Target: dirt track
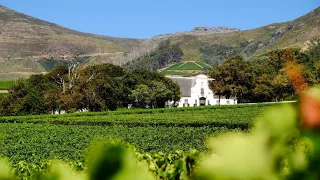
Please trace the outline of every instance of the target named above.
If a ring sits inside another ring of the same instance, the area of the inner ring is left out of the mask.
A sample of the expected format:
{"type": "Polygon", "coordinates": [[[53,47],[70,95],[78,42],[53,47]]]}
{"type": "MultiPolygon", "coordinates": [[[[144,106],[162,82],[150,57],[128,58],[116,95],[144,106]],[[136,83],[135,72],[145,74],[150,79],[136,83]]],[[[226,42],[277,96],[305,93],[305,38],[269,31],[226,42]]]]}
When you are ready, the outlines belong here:
{"type": "Polygon", "coordinates": [[[9,92],[6,90],[0,90],[0,94],[4,94],[9,92]]]}

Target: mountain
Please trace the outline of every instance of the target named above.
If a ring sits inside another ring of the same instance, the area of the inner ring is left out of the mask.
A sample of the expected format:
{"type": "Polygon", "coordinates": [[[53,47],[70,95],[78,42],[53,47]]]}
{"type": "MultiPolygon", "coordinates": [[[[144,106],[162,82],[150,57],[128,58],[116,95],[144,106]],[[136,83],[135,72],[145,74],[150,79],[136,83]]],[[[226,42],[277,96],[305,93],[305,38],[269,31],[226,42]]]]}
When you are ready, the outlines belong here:
{"type": "Polygon", "coordinates": [[[242,31],[235,29],[234,31],[223,33],[194,34],[188,33],[177,34],[173,36],[169,36],[168,38],[172,44],[178,44],[183,52],[183,61],[204,61],[213,65],[220,63],[223,60],[232,56],[240,54],[247,59],[255,55],[258,55],[275,49],[288,48],[290,47],[306,49],[320,38],[320,9],[319,7],[306,15],[292,21],[281,23],[277,23],[254,29],[242,31]]]}
{"type": "Polygon", "coordinates": [[[306,49],[320,38],[320,7],[307,14],[297,19],[288,22],[271,24],[266,26],[250,30],[240,30],[235,28],[223,27],[209,28],[211,27],[197,27],[190,31],[162,35],[158,35],[150,39],[119,38],[107,36],[103,36],[79,32],[17,12],[0,5],[0,79],[15,79],[22,76],[27,76],[33,73],[48,72],[57,64],[67,64],[69,59],[84,64],[92,64],[108,62],[118,65],[130,64],[126,67],[140,67],[146,65],[151,69],[166,67],[169,63],[176,63],[182,61],[202,61],[212,65],[218,64],[225,59],[235,55],[241,55],[247,59],[252,57],[275,49],[292,47],[306,49]],[[161,47],[161,42],[169,42],[167,46],[161,47]],[[170,53],[165,52],[166,49],[170,50],[170,53]],[[166,56],[170,56],[166,61],[166,56]],[[162,61],[157,64],[158,60],[162,61]]]}
{"type": "Polygon", "coordinates": [[[240,29],[227,27],[223,27],[219,26],[221,27],[196,27],[190,31],[174,33],[162,34],[154,36],[153,39],[165,39],[176,36],[181,35],[206,35],[213,34],[226,33],[240,31],[240,29]]]}
{"type": "Polygon", "coordinates": [[[15,79],[21,76],[25,76],[30,74],[49,71],[53,67],[58,64],[63,64],[70,60],[74,60],[83,63],[99,63],[108,62],[119,65],[123,64],[139,55],[147,52],[156,47],[158,40],[145,40],[126,38],[119,38],[95,35],[76,31],[20,13],[2,6],[0,6],[0,79],[15,79]]]}
{"type": "Polygon", "coordinates": [[[198,61],[207,63],[213,66],[218,64],[226,59],[236,55],[240,55],[247,59],[257,56],[276,49],[289,48],[297,48],[305,50],[319,41],[320,37],[320,7],[297,19],[287,22],[281,23],[277,23],[254,29],[242,31],[238,29],[225,27],[212,28],[198,27],[190,31],[156,36],[152,39],[161,39],[164,41],[169,41],[168,44],[173,47],[179,47],[180,50],[176,50],[176,52],[182,51],[182,56],[176,56],[180,59],[172,59],[169,52],[167,59],[162,55],[166,54],[162,51],[157,49],[136,59],[136,60],[127,63],[125,67],[134,68],[141,67],[145,67],[151,70],[158,69],[162,70],[169,66],[181,62],[198,61]]]}

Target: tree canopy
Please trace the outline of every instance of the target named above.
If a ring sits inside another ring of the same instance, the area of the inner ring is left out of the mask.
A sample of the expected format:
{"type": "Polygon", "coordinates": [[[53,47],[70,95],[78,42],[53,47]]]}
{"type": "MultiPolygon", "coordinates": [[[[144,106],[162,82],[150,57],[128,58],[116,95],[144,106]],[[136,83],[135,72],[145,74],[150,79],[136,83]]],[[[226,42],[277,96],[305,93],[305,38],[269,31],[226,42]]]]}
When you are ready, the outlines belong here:
{"type": "Polygon", "coordinates": [[[298,68],[300,68],[308,84],[312,85],[320,83],[320,45],[318,44],[313,47],[308,51],[303,52],[297,49],[287,49],[275,50],[262,55],[258,56],[246,61],[240,56],[233,57],[226,60],[221,64],[213,68],[208,74],[208,75],[216,80],[209,85],[216,95],[221,96],[237,98],[239,102],[265,102],[274,101],[291,100],[296,98],[296,94],[285,71],[285,64],[289,62],[293,62],[297,64],[298,68]]]}
{"type": "Polygon", "coordinates": [[[3,97],[0,102],[0,115],[16,115],[39,114],[52,113],[50,112],[64,110],[68,112],[73,112],[85,109],[92,111],[97,111],[114,110],[118,108],[127,107],[129,103],[134,107],[146,108],[147,107],[156,107],[161,108],[165,107],[167,101],[178,101],[181,95],[179,86],[171,80],[156,72],[151,72],[145,69],[138,69],[130,71],[125,71],[121,67],[110,64],[104,64],[84,67],[80,67],[75,64],[71,64],[68,66],[57,66],[50,72],[45,75],[33,75],[27,79],[21,79],[10,87],[8,96],[3,97]]]}

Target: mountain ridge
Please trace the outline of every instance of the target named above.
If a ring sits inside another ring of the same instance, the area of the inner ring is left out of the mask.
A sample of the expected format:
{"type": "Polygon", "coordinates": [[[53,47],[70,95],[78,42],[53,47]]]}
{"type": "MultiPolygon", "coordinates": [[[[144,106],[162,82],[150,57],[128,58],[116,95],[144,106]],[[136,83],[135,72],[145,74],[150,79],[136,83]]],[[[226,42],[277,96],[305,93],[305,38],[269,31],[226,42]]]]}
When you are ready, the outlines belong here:
{"type": "Polygon", "coordinates": [[[231,32],[240,31],[240,29],[228,27],[222,26],[215,27],[211,27],[199,26],[200,27],[196,27],[189,31],[180,32],[163,34],[156,35],[151,38],[154,39],[166,39],[174,36],[183,35],[205,35],[223,33],[227,33],[231,32]]]}
{"type": "Polygon", "coordinates": [[[86,64],[110,63],[118,65],[123,65],[129,62],[134,63],[138,58],[141,65],[142,63],[141,57],[148,57],[149,53],[155,51],[160,43],[166,40],[170,41],[170,45],[176,45],[182,50],[183,54],[181,61],[203,61],[215,66],[232,55],[241,55],[247,59],[251,57],[271,50],[291,47],[307,49],[320,37],[320,7],[303,16],[291,21],[279,23],[275,23],[261,27],[249,30],[240,30],[235,28],[223,27],[209,28],[211,27],[196,27],[189,31],[160,35],[147,39],[123,38],[93,34],[77,31],[52,23],[23,14],[0,5],[0,79],[6,79],[7,74],[29,74],[49,71],[53,66],[73,60],[86,64]]]}

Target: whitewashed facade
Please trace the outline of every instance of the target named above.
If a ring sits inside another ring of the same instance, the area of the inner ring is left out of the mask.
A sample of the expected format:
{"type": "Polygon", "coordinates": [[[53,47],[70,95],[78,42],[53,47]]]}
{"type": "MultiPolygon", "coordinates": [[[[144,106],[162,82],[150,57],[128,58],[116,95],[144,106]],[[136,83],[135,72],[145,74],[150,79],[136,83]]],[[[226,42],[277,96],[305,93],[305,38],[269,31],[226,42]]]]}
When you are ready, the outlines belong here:
{"type": "MultiPolygon", "coordinates": [[[[202,106],[215,105],[219,105],[219,99],[217,98],[209,87],[209,81],[214,81],[214,79],[208,78],[205,74],[201,74],[194,77],[180,77],[166,76],[171,79],[175,82],[177,82],[180,87],[180,91],[182,92],[182,96],[179,102],[176,103],[178,103],[178,107],[185,107],[202,106]]],[[[237,104],[237,101],[233,99],[220,98],[220,105],[237,104]]]]}

